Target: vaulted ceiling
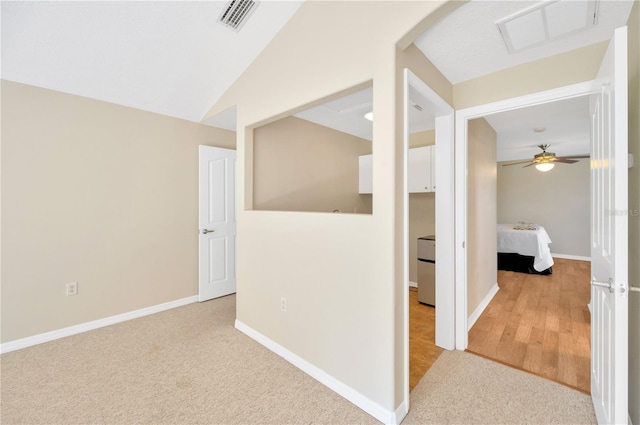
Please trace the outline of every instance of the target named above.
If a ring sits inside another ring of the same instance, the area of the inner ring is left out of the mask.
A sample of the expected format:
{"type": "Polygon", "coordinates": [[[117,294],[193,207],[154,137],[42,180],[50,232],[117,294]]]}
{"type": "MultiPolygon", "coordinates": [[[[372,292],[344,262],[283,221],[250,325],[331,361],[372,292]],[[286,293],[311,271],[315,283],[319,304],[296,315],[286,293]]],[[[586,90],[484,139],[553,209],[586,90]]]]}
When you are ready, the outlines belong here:
{"type": "MultiPolygon", "coordinates": [[[[107,2],[1,1],[1,78],[13,81],[101,100],[197,122],[253,61],[300,7],[302,0],[292,1],[261,1],[239,33],[216,22],[227,3],[222,1],[140,2],[119,1],[107,2]]],[[[496,22],[516,15],[539,4],[562,6],[567,0],[545,2],[535,1],[500,1],[472,0],[440,21],[416,39],[415,43],[452,83],[459,82],[610,38],[614,28],[626,24],[633,0],[606,1],[578,0],[593,5],[598,14],[595,24],[579,32],[566,34],[556,40],[509,53],[496,22]]],[[[503,160],[526,156],[516,141],[527,139],[529,147],[534,146],[530,134],[534,116],[538,117],[536,127],[558,127],[550,121],[566,110],[545,112],[544,108],[488,118],[504,141],[508,134],[511,152],[502,156],[503,160]],[[519,133],[512,123],[527,118],[519,133]]],[[[232,109],[222,116],[205,123],[232,129],[235,114],[232,109]]],[[[522,29],[525,38],[539,30],[534,18],[513,27],[522,29]]],[[[574,9],[556,17],[556,22],[576,22],[574,9]]],[[[556,148],[568,131],[566,126],[553,144],[556,148]]],[[[584,154],[584,146],[574,148],[584,154]]]]}
{"type": "Polygon", "coordinates": [[[1,23],[2,49],[1,78],[13,81],[101,100],[197,122],[275,36],[302,4],[302,0],[290,1],[261,1],[238,33],[216,21],[227,4],[223,1],[1,1],[1,23]]]}

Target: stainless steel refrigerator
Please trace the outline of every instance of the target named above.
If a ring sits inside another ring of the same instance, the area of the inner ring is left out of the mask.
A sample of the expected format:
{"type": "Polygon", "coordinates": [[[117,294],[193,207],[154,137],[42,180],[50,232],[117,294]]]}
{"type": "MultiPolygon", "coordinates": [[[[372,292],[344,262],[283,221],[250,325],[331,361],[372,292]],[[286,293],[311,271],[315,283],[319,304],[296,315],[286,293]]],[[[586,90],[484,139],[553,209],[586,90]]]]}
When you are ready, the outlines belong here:
{"type": "Polygon", "coordinates": [[[435,235],[431,235],[418,238],[417,242],[418,266],[418,302],[425,304],[430,305],[435,307],[435,235]]]}

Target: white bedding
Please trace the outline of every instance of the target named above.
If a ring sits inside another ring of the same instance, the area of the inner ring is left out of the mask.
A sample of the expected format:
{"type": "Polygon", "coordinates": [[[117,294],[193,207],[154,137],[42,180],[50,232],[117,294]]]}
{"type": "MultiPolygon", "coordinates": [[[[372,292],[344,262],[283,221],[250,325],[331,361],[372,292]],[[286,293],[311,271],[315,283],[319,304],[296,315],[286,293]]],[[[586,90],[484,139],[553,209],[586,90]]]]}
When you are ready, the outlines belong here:
{"type": "Polygon", "coordinates": [[[513,224],[497,224],[497,242],[498,252],[505,253],[516,253],[522,255],[534,257],[534,270],[539,271],[546,270],[554,264],[550,251],[549,245],[552,241],[546,231],[542,226],[538,226],[537,230],[515,230],[513,224]]]}

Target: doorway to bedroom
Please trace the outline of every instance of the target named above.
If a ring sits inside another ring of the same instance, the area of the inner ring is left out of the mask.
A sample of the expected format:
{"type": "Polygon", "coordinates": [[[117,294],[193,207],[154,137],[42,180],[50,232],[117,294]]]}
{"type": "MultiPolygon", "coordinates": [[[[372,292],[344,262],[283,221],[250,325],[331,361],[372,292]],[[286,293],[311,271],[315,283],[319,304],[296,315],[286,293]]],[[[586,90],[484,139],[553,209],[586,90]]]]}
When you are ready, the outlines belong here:
{"type": "Polygon", "coordinates": [[[469,303],[473,308],[470,320],[468,351],[564,384],[586,393],[590,393],[590,315],[588,305],[590,301],[590,179],[589,175],[590,127],[589,96],[577,96],[553,102],[510,110],[470,120],[468,124],[469,144],[469,167],[467,200],[469,211],[477,211],[468,215],[468,249],[481,254],[469,257],[469,303]],[[547,171],[537,169],[533,160],[540,151],[539,145],[545,146],[558,157],[572,157],[547,171]],[[529,251],[531,246],[548,248],[546,252],[529,251]],[[488,282],[496,282],[494,287],[486,288],[488,282]],[[489,295],[479,300],[488,291],[489,295]]]}
{"type": "Polygon", "coordinates": [[[553,102],[514,109],[477,118],[468,122],[468,148],[469,168],[467,200],[469,211],[473,211],[468,218],[468,274],[469,322],[468,351],[586,392],[590,392],[590,228],[590,179],[589,175],[590,127],[589,96],[577,96],[553,102]],[[542,151],[539,145],[558,158],[570,158],[546,171],[536,168],[534,160],[542,151]]]}

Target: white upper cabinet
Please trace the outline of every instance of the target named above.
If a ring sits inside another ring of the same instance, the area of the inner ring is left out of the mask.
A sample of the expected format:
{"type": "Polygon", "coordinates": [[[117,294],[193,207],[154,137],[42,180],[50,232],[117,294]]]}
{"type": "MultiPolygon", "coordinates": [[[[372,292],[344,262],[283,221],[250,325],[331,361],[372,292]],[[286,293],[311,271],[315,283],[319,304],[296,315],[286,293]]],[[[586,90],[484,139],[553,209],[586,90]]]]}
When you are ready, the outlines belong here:
{"type": "Polygon", "coordinates": [[[408,193],[416,193],[435,192],[435,187],[434,165],[435,157],[435,145],[409,149],[408,152],[408,193]]]}
{"type": "Polygon", "coordinates": [[[372,194],[373,186],[373,172],[372,153],[367,155],[363,155],[359,157],[359,194],[372,194]]]}
{"type": "MultiPolygon", "coordinates": [[[[418,193],[435,192],[435,167],[434,163],[435,159],[435,145],[408,149],[408,193],[418,193]]],[[[373,177],[372,154],[367,155],[363,155],[359,157],[359,194],[372,194],[373,186],[373,177]]]]}

